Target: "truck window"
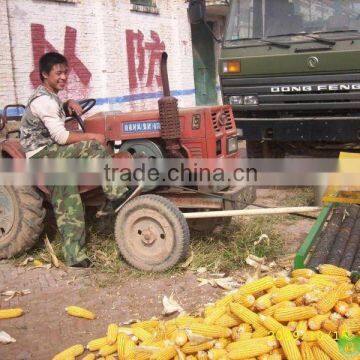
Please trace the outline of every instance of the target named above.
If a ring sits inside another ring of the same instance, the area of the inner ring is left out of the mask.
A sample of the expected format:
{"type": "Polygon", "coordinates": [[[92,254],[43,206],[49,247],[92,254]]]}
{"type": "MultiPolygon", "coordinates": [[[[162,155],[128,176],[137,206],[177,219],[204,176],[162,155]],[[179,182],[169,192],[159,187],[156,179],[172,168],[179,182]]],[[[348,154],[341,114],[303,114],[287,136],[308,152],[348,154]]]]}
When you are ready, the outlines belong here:
{"type": "Polygon", "coordinates": [[[281,36],[289,34],[354,30],[360,30],[360,0],[292,0],[233,0],[231,6],[225,38],[228,41],[247,39],[262,38],[270,36],[281,36]]]}

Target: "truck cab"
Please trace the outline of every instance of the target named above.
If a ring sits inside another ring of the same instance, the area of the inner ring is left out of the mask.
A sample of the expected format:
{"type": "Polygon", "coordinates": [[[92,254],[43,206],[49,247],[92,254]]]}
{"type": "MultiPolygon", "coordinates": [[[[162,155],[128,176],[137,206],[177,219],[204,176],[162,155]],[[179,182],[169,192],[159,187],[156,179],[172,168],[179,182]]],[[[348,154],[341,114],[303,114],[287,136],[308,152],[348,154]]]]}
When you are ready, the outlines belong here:
{"type": "Polygon", "coordinates": [[[360,148],[360,0],[270,0],[232,0],[227,22],[219,64],[219,72],[224,103],[232,106],[240,138],[247,141],[248,155],[252,157],[277,157],[289,152],[296,154],[307,154],[321,156],[331,150],[335,153],[344,148],[360,148]]]}

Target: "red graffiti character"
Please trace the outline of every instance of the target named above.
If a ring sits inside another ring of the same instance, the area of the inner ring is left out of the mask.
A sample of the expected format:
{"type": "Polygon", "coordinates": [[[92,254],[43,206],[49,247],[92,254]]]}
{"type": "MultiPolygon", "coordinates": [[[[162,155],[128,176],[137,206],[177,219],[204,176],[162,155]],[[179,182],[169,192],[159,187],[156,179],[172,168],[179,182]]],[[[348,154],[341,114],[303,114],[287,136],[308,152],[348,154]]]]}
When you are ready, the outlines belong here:
{"type": "Polygon", "coordinates": [[[144,42],[144,35],[140,30],[136,33],[132,30],[126,30],[126,37],[128,62],[129,82],[130,90],[133,92],[143,85],[147,69],[146,87],[152,87],[155,79],[158,87],[162,87],[161,77],[159,74],[161,55],[164,50],[165,52],[165,44],[161,40],[157,32],[151,31],[151,42],[144,42]],[[148,62],[148,66],[145,65],[147,56],[148,62]],[[156,69],[158,70],[156,75],[156,69]]]}
{"type": "MultiPolygon", "coordinates": [[[[70,70],[68,85],[66,89],[67,95],[70,95],[80,97],[87,97],[89,90],[89,85],[91,78],[91,73],[83,63],[76,55],[76,45],[77,33],[76,29],[67,26],[65,31],[64,50],[64,56],[68,59],[70,70]]],[[[53,51],[57,51],[53,45],[45,38],[45,29],[43,25],[39,24],[31,24],[31,34],[34,65],[34,69],[30,75],[30,79],[33,86],[35,88],[41,84],[39,73],[38,64],[41,56],[47,52],[53,51]]]]}

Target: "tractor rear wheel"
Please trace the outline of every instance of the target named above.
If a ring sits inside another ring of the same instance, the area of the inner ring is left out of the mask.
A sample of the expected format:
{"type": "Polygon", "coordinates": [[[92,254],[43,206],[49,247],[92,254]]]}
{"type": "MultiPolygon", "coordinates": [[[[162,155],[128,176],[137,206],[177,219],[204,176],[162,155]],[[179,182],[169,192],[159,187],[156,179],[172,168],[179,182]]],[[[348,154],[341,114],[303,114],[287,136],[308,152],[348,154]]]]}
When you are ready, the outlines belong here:
{"type": "Polygon", "coordinates": [[[43,201],[42,197],[38,194],[34,188],[27,187],[0,186],[0,259],[9,258],[19,254],[29,249],[34,246],[42,232],[43,226],[43,222],[45,215],[45,210],[42,205],[43,201]]]}
{"type": "Polygon", "coordinates": [[[189,249],[190,237],[189,229],[185,218],[178,208],[166,198],[155,195],[142,195],[132,200],[123,207],[118,214],[115,225],[115,236],[121,254],[128,263],[138,269],[146,271],[153,271],[158,272],[167,270],[186,258],[189,249]]]}

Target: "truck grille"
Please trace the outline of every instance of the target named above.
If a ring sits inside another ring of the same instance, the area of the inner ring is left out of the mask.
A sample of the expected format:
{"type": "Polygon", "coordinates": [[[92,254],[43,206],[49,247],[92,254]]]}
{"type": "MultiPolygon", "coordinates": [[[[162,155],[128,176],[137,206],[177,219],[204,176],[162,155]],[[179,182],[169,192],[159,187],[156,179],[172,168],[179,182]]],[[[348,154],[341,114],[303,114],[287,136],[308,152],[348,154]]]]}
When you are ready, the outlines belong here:
{"type": "Polygon", "coordinates": [[[356,110],[357,113],[360,109],[360,73],[355,74],[333,75],[290,76],[284,77],[238,78],[226,79],[222,79],[223,93],[225,97],[233,95],[257,95],[259,100],[259,105],[241,105],[233,107],[235,111],[242,111],[252,113],[253,115],[260,111],[266,111],[289,112],[298,113],[304,111],[335,112],[356,110]]]}

